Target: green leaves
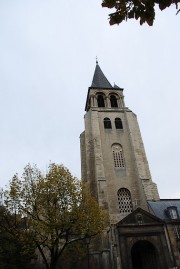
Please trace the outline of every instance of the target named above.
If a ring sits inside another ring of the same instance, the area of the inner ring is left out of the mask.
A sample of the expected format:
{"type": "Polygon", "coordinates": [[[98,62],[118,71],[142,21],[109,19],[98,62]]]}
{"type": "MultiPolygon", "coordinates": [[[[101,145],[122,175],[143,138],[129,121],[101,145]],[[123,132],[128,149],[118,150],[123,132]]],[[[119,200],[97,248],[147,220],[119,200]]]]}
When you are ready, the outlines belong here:
{"type": "Polygon", "coordinates": [[[125,20],[126,21],[129,19],[135,19],[140,21],[140,25],[146,23],[150,26],[152,26],[155,18],[155,5],[156,3],[159,7],[161,11],[175,3],[176,9],[178,9],[178,4],[180,0],[103,0],[102,5],[102,7],[113,8],[115,8],[115,12],[111,13],[109,16],[110,21],[110,25],[119,24],[125,20]]]}

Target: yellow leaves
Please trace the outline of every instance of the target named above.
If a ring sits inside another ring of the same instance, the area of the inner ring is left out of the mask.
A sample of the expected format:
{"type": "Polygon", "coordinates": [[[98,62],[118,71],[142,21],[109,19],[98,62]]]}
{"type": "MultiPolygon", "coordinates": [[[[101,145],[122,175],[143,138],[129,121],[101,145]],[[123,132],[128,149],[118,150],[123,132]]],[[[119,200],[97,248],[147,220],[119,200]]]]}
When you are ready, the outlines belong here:
{"type": "Polygon", "coordinates": [[[94,197],[93,198],[89,190],[89,189],[84,186],[82,186],[81,197],[82,198],[81,202],[79,206],[79,217],[80,223],[78,223],[78,224],[80,228],[83,232],[84,234],[88,234],[92,236],[96,234],[101,233],[108,224],[108,217],[107,213],[102,210],[99,206],[97,202],[94,197]]]}
{"type": "Polygon", "coordinates": [[[19,179],[17,175],[14,176],[10,184],[10,190],[6,192],[5,200],[9,205],[13,205],[17,212],[26,219],[26,224],[28,232],[33,240],[40,246],[42,243],[46,245],[50,251],[55,248],[60,255],[66,245],[73,241],[81,239],[87,234],[93,236],[101,233],[108,224],[108,218],[106,213],[100,209],[98,203],[92,196],[89,190],[81,184],[79,180],[71,175],[70,171],[62,165],[58,165],[50,162],[47,173],[43,175],[36,166],[27,165],[25,168],[21,179],[19,179]]]}
{"type": "Polygon", "coordinates": [[[105,216],[104,214],[100,209],[97,203],[85,186],[81,186],[80,180],[72,176],[68,169],[61,165],[50,163],[46,176],[42,174],[36,166],[31,167],[29,164],[25,167],[23,175],[19,180],[18,175],[14,176],[10,184],[10,190],[6,196],[7,200],[16,205],[16,210],[25,216],[29,218],[29,225],[34,229],[39,230],[43,229],[51,233],[51,229],[65,229],[63,230],[70,229],[76,234],[80,233],[91,232],[91,234],[99,233],[104,228],[105,216]]]}

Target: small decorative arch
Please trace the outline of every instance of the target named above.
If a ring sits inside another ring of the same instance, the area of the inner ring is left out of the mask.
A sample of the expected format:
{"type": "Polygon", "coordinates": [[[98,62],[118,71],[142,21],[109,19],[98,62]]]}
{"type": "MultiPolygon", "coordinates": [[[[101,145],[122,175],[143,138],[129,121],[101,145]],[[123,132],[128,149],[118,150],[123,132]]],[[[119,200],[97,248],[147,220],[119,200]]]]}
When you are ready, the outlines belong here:
{"type": "Polygon", "coordinates": [[[112,149],[114,164],[115,168],[123,168],[125,167],[125,163],[124,158],[123,149],[121,145],[119,144],[114,144],[112,145],[112,149]]]}
{"type": "Polygon", "coordinates": [[[116,129],[123,129],[123,127],[122,120],[119,118],[115,118],[115,125],[116,129]]]}
{"type": "Polygon", "coordinates": [[[118,201],[119,205],[120,213],[131,213],[133,209],[132,204],[131,194],[129,190],[125,188],[120,188],[118,191],[117,196],[118,194],[118,201]]]}
{"type": "Polygon", "coordinates": [[[104,118],[104,128],[107,129],[112,129],[111,120],[108,118],[104,118]]]}
{"type": "Polygon", "coordinates": [[[118,104],[116,95],[112,94],[110,96],[110,100],[111,106],[112,108],[117,107],[118,107],[118,104]]]}
{"type": "Polygon", "coordinates": [[[104,96],[103,94],[98,94],[97,97],[97,101],[98,107],[105,107],[105,103],[104,96]]]}

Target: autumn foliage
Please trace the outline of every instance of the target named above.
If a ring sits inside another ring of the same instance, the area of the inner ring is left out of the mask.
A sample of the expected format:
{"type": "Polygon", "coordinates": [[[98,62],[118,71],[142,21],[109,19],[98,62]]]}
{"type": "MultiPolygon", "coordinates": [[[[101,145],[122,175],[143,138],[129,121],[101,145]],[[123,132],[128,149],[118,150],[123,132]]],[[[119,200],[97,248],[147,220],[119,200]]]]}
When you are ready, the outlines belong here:
{"type": "Polygon", "coordinates": [[[10,184],[10,189],[5,192],[5,205],[11,214],[21,216],[24,223],[22,236],[24,236],[24,242],[25,244],[26,235],[30,236],[31,240],[35,243],[39,253],[47,269],[54,269],[59,261],[66,247],[75,242],[82,240],[87,236],[92,237],[102,232],[107,225],[107,216],[105,212],[100,209],[95,199],[91,196],[90,191],[83,186],[78,179],[72,176],[68,169],[61,165],[51,163],[45,175],[35,166],[26,165],[22,178],[19,178],[17,174],[13,178],[10,184]]]}

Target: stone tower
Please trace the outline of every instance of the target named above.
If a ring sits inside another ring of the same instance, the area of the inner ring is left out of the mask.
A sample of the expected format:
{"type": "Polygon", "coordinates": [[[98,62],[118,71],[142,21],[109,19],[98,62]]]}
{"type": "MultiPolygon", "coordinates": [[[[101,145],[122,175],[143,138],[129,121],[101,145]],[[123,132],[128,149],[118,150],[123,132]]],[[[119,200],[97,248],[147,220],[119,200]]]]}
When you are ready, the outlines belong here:
{"type": "Polygon", "coordinates": [[[103,73],[97,62],[91,86],[88,90],[85,108],[85,131],[80,135],[81,147],[81,157],[82,179],[90,188],[93,194],[102,208],[106,209],[109,214],[110,224],[104,232],[96,239],[91,243],[90,260],[90,268],[97,269],[170,269],[180,268],[180,199],[171,200],[169,199],[160,199],[156,185],[152,180],[136,116],[124,103],[123,89],[116,85],[112,86],[103,73]]]}
{"type": "Polygon", "coordinates": [[[116,223],[133,211],[138,207],[148,211],[147,200],[159,200],[159,195],[157,189],[156,184],[152,181],[146,156],[138,124],[136,115],[125,105],[123,93],[123,89],[116,85],[112,86],[103,73],[97,61],[91,87],[88,90],[85,108],[85,131],[80,135],[81,149],[81,160],[82,178],[90,187],[100,206],[108,210],[111,223],[116,223]]]}

